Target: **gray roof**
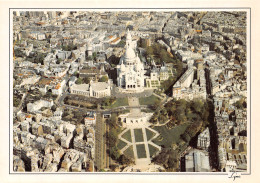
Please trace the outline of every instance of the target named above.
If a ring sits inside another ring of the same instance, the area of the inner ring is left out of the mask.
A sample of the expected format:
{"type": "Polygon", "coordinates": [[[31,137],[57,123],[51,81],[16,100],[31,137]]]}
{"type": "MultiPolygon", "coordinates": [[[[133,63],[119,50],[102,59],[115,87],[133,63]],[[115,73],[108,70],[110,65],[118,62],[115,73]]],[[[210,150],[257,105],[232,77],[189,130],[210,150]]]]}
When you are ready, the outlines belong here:
{"type": "Polygon", "coordinates": [[[98,82],[96,83],[92,83],[91,86],[93,90],[99,91],[107,89],[109,86],[109,84],[105,82],[98,82]]]}

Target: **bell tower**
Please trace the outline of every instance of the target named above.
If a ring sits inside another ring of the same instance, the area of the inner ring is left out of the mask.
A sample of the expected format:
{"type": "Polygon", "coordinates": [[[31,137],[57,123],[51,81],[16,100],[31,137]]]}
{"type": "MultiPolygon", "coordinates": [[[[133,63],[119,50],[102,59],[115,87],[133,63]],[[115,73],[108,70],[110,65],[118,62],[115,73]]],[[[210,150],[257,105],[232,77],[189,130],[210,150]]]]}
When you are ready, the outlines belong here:
{"type": "Polygon", "coordinates": [[[127,30],[126,39],[126,48],[128,48],[132,47],[132,37],[130,33],[129,29],[127,30]]]}

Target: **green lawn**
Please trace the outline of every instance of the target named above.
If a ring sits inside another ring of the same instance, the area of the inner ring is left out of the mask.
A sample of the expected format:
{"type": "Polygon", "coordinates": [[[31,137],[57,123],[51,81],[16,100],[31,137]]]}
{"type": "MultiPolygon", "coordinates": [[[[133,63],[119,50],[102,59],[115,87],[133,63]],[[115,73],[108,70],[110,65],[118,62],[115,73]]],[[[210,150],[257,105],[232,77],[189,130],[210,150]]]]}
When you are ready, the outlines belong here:
{"type": "Polygon", "coordinates": [[[143,142],[144,141],[143,136],[142,129],[134,129],[135,141],[138,142],[143,142]]]}
{"type": "Polygon", "coordinates": [[[128,98],[117,98],[115,102],[109,107],[114,108],[121,106],[128,106],[128,98]]]}
{"type": "Polygon", "coordinates": [[[136,144],[137,152],[137,157],[140,158],[146,158],[146,153],[144,144],[138,144],[137,146],[136,144]]]}
{"type": "Polygon", "coordinates": [[[130,110],[129,109],[125,109],[125,110],[120,111],[120,114],[123,114],[130,113],[130,110]]]}
{"type": "Polygon", "coordinates": [[[151,157],[158,151],[160,150],[156,147],[152,145],[148,144],[150,156],[151,157]]]}
{"type": "Polygon", "coordinates": [[[168,128],[164,125],[165,126],[155,126],[154,128],[157,132],[161,133],[160,134],[157,138],[153,140],[154,143],[160,146],[163,145],[166,147],[170,147],[173,143],[178,143],[180,140],[180,135],[183,134],[186,129],[188,125],[189,124],[184,124],[179,126],[178,126],[172,129],[166,129],[168,128]]]}
{"type": "Polygon", "coordinates": [[[122,138],[126,139],[127,141],[132,142],[131,135],[131,131],[129,130],[125,132],[122,136],[122,138]]]}
{"type": "Polygon", "coordinates": [[[146,128],[147,141],[148,141],[153,137],[155,136],[155,133],[150,130],[146,128]]]}
{"type": "Polygon", "coordinates": [[[156,103],[158,101],[159,101],[161,100],[157,97],[153,95],[152,95],[148,97],[143,97],[139,98],[139,101],[140,105],[152,105],[156,103]]]}
{"type": "Polygon", "coordinates": [[[128,106],[128,98],[117,98],[111,105],[107,106],[105,106],[101,104],[103,109],[109,109],[118,107],[123,106],[128,106]]]}
{"type": "Polygon", "coordinates": [[[128,147],[123,153],[127,156],[134,159],[133,145],[132,147],[132,145],[128,147]]]}
{"type": "Polygon", "coordinates": [[[122,149],[127,145],[124,141],[120,140],[119,141],[117,145],[117,147],[121,150],[122,149]]]}

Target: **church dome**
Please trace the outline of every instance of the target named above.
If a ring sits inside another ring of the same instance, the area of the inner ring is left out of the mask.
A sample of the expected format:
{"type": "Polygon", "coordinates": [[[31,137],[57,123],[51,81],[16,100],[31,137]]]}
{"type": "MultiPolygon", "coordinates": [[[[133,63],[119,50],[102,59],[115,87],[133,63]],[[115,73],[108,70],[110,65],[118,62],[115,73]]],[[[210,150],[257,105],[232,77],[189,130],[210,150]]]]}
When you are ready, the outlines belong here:
{"type": "Polygon", "coordinates": [[[131,48],[127,48],[125,54],[125,58],[128,59],[132,59],[136,57],[135,54],[134,50],[130,47],[131,48]]]}

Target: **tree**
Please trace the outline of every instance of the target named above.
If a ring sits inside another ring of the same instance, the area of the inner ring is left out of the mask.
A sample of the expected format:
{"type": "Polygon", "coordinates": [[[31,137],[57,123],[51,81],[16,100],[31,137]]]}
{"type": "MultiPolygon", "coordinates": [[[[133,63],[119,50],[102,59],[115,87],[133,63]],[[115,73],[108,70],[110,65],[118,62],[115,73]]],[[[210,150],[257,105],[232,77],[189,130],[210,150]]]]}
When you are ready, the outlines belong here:
{"type": "Polygon", "coordinates": [[[88,57],[87,55],[87,60],[92,60],[92,56],[90,54],[88,57]]]}
{"type": "Polygon", "coordinates": [[[123,165],[129,165],[135,162],[130,158],[126,156],[123,154],[122,154],[119,159],[119,162],[123,165]]]}
{"type": "Polygon", "coordinates": [[[152,47],[150,45],[149,48],[148,46],[146,51],[148,56],[150,56],[154,54],[154,51],[152,47]]]}
{"type": "Polygon", "coordinates": [[[107,82],[108,81],[108,77],[106,76],[102,76],[99,80],[99,82],[107,82]]]}
{"type": "Polygon", "coordinates": [[[123,40],[121,40],[118,44],[118,46],[123,47],[125,46],[126,42],[123,40]]]}
{"type": "Polygon", "coordinates": [[[64,111],[62,115],[62,119],[63,118],[67,116],[71,114],[67,111],[64,111]]]}
{"type": "Polygon", "coordinates": [[[56,62],[56,64],[61,64],[59,63],[63,60],[60,58],[59,58],[58,59],[56,62]]]}
{"type": "Polygon", "coordinates": [[[82,84],[83,82],[82,78],[78,78],[75,83],[78,84],[82,84]]]}
{"type": "Polygon", "coordinates": [[[245,100],[243,103],[243,107],[246,108],[247,108],[247,102],[245,100]]]}
{"type": "Polygon", "coordinates": [[[190,135],[187,133],[185,133],[181,135],[181,137],[184,141],[188,143],[191,139],[190,135]]]}
{"type": "Polygon", "coordinates": [[[57,107],[56,105],[53,105],[51,108],[52,111],[56,111],[57,107]]]}
{"type": "Polygon", "coordinates": [[[162,85],[161,83],[161,88],[165,91],[167,91],[173,84],[175,81],[177,79],[172,76],[170,76],[167,80],[163,81],[162,85]]]}
{"type": "Polygon", "coordinates": [[[116,146],[118,139],[118,133],[116,129],[115,128],[111,128],[109,132],[108,134],[107,132],[108,144],[111,148],[112,147],[116,146]]]}
{"type": "Polygon", "coordinates": [[[13,105],[14,107],[18,107],[19,103],[20,105],[20,100],[16,97],[14,95],[13,100],[13,105]]]}
{"type": "Polygon", "coordinates": [[[50,98],[52,96],[52,92],[51,91],[47,91],[46,93],[46,97],[50,98]]]}
{"type": "Polygon", "coordinates": [[[194,122],[190,125],[189,125],[185,131],[185,133],[187,133],[191,138],[195,136],[200,130],[202,126],[202,121],[196,121],[198,122],[194,122]]]}
{"type": "Polygon", "coordinates": [[[234,106],[238,108],[238,109],[242,109],[243,107],[243,100],[242,99],[240,100],[236,102],[235,102],[234,106]]]}
{"type": "Polygon", "coordinates": [[[176,66],[177,77],[179,77],[181,74],[183,69],[183,65],[181,61],[177,60],[177,62],[175,66],[176,66]]]}
{"type": "Polygon", "coordinates": [[[185,115],[183,110],[179,108],[177,108],[173,113],[174,118],[180,123],[182,123],[186,122],[187,118],[185,115]]]}
{"type": "MultiPolygon", "coordinates": [[[[108,98],[106,98],[104,99],[102,104],[105,106],[110,106],[110,99],[108,98]]],[[[109,118],[108,120],[110,120],[109,118]]]]}
{"type": "Polygon", "coordinates": [[[97,54],[96,52],[93,52],[92,56],[94,60],[96,60],[97,54]]]}
{"type": "Polygon", "coordinates": [[[69,45],[63,45],[62,48],[64,51],[71,51],[77,49],[77,46],[72,44],[71,42],[69,45]]]}
{"type": "Polygon", "coordinates": [[[158,116],[153,116],[150,120],[150,121],[152,124],[156,124],[158,121],[158,116]]]}
{"type": "Polygon", "coordinates": [[[156,110],[159,106],[160,108],[160,105],[161,101],[159,100],[155,100],[154,104],[152,105],[152,109],[156,110]]]}
{"type": "Polygon", "coordinates": [[[146,48],[146,46],[145,39],[141,38],[139,39],[137,45],[138,43],[138,47],[146,48]]]}
{"type": "Polygon", "coordinates": [[[183,99],[181,99],[175,102],[177,106],[177,108],[185,110],[187,105],[187,101],[183,99]]]}
{"type": "Polygon", "coordinates": [[[79,77],[79,74],[76,70],[73,74],[73,76],[79,77]]]}
{"type": "Polygon", "coordinates": [[[15,57],[22,57],[26,55],[19,49],[15,49],[14,52],[15,57]]]}
{"type": "Polygon", "coordinates": [[[209,113],[209,111],[208,110],[204,110],[203,115],[202,113],[202,117],[203,121],[208,121],[209,113]]]}
{"type": "Polygon", "coordinates": [[[191,106],[194,111],[198,113],[201,113],[204,109],[204,103],[200,100],[198,99],[196,99],[192,101],[191,106]]]}
{"type": "Polygon", "coordinates": [[[164,49],[162,49],[159,54],[160,60],[165,62],[169,62],[170,60],[169,53],[164,49]]]}
{"type": "Polygon", "coordinates": [[[118,65],[120,60],[120,58],[115,56],[116,55],[111,55],[109,58],[109,60],[112,66],[112,63],[114,65],[118,65]]]}
{"type": "Polygon", "coordinates": [[[247,131],[245,130],[241,131],[237,134],[240,136],[247,136],[247,131]]]}
{"type": "Polygon", "coordinates": [[[117,127],[116,120],[114,120],[110,118],[106,120],[107,123],[112,130],[112,128],[116,129],[117,127]]]}
{"type": "Polygon", "coordinates": [[[38,63],[36,64],[40,63],[42,66],[44,63],[44,59],[46,55],[46,54],[38,52],[37,54],[36,52],[34,59],[31,61],[34,63],[38,63]]]}
{"type": "Polygon", "coordinates": [[[154,56],[155,54],[158,58],[159,56],[159,55],[162,49],[161,45],[158,43],[154,43],[156,44],[152,44],[154,45],[152,46],[154,51],[154,56]]]}
{"type": "Polygon", "coordinates": [[[176,167],[177,162],[176,158],[175,158],[171,155],[170,154],[168,161],[168,168],[170,168],[171,169],[176,167]]]}
{"type": "Polygon", "coordinates": [[[115,97],[111,97],[109,98],[105,98],[102,103],[103,106],[109,106],[117,99],[115,97]]]}
{"type": "Polygon", "coordinates": [[[83,77],[83,81],[85,84],[89,84],[90,82],[90,78],[89,77],[85,77],[84,79],[83,77]]]}
{"type": "Polygon", "coordinates": [[[74,113],[74,117],[76,117],[78,119],[83,117],[83,114],[79,111],[75,111],[74,113]]]}
{"type": "Polygon", "coordinates": [[[167,116],[167,111],[164,107],[160,112],[163,116],[167,116]]]}
{"type": "Polygon", "coordinates": [[[112,159],[119,160],[120,156],[120,152],[117,146],[113,146],[110,150],[110,154],[112,158],[112,159]]]}
{"type": "Polygon", "coordinates": [[[160,154],[156,156],[153,160],[155,163],[163,165],[165,168],[170,169],[175,168],[177,164],[177,152],[171,149],[169,149],[163,148],[160,154]]]}

